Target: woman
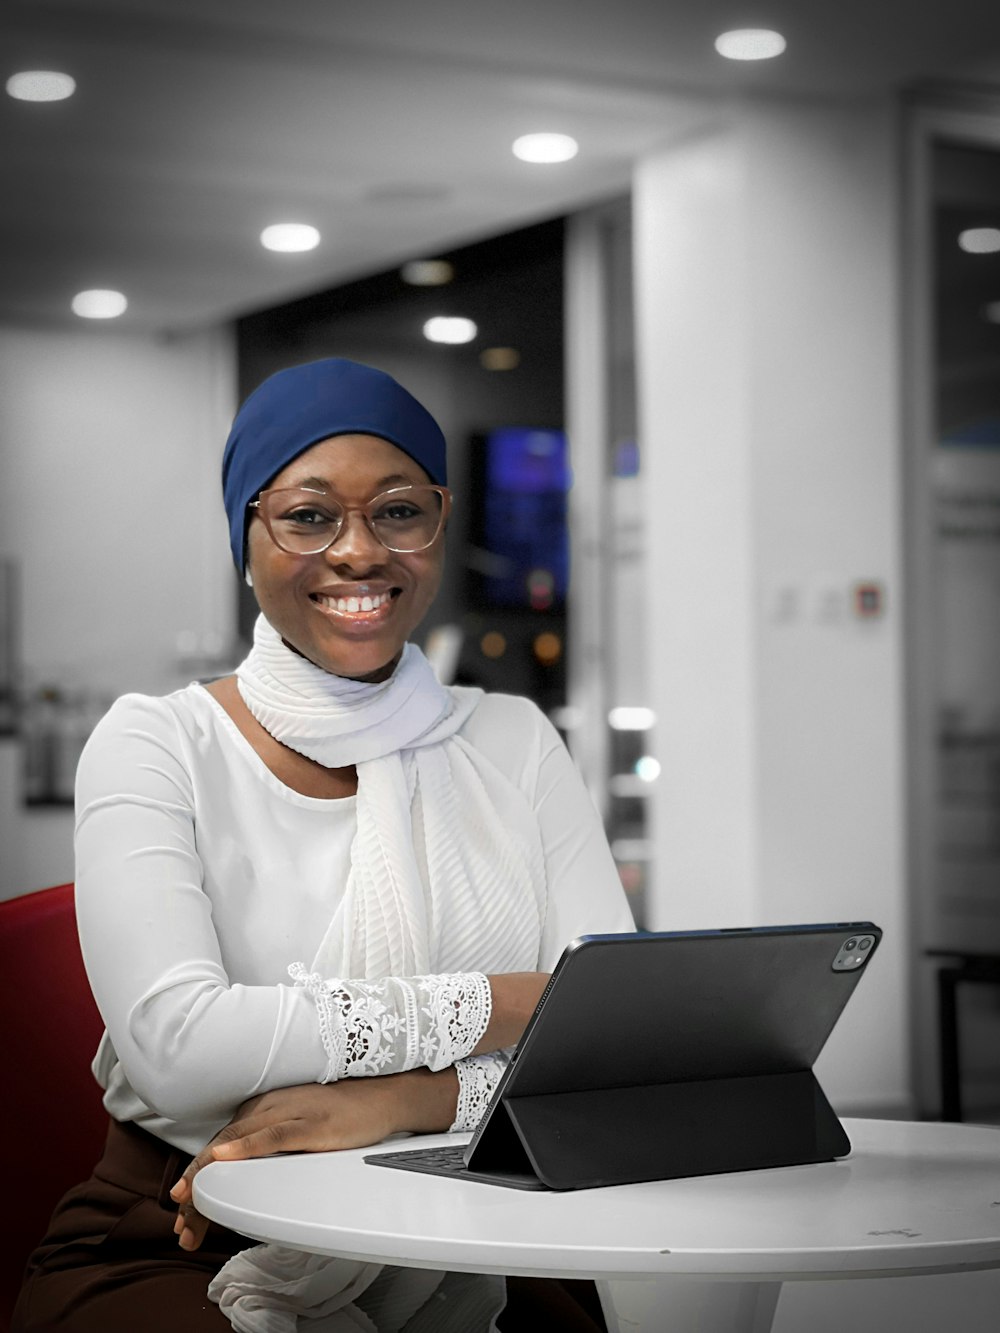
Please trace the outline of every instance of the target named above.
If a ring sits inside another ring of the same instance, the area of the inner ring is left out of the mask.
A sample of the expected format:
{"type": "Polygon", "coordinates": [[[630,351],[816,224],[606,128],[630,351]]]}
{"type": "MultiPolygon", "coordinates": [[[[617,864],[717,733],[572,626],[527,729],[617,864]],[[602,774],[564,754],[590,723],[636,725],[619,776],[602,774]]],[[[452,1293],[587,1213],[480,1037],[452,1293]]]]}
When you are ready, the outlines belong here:
{"type": "MultiPolygon", "coordinates": [[[[387,374],[346,360],[325,360],[279,372],[254,391],[235,418],[223,460],[223,489],[234,559],[261,607],[251,652],[234,676],[160,698],[124,696],[98,726],[82,757],[77,783],[77,907],[85,962],[107,1029],[94,1064],[111,1118],[107,1149],[91,1180],[65,1197],[34,1260],[14,1320],[15,1330],[214,1330],[257,1327],[236,1296],[247,1275],[263,1289],[288,1275],[267,1246],[227,1263],[248,1241],[207,1223],[192,1206],[192,1175],[209,1160],[368,1145],[396,1132],[473,1128],[564,944],[577,934],[633,928],[599,821],[558,735],[525,699],[441,686],[411,639],[440,586],[448,507],[444,437],[430,414],[387,374]]],[[[342,1313],[348,1327],[377,1328],[391,1274],[302,1259],[297,1300],[342,1313]]],[[[497,1305],[488,1291],[458,1322],[484,1328],[497,1305]]],[[[400,1277],[394,1327],[420,1304],[400,1277]]]]}

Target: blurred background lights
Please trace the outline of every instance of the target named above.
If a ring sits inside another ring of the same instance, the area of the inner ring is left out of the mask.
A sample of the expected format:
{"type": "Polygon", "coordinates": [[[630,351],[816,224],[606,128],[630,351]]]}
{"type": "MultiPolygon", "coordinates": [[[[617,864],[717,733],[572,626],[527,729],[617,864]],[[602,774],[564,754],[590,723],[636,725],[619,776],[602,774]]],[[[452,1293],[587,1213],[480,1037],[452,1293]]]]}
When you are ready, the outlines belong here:
{"type": "Polygon", "coordinates": [[[72,300],[71,307],[74,313],[81,318],[94,319],[111,319],[122,315],[127,307],[127,300],[123,293],[108,289],[90,289],[78,293],[72,300]]]}
{"type": "Polygon", "coordinates": [[[576,156],[579,150],[578,142],[569,135],[559,133],[534,133],[519,137],[512,145],[513,154],[524,162],[547,164],[558,163],[570,160],[576,156]]]}
{"type": "Polygon", "coordinates": [[[503,656],[506,651],[507,644],[504,635],[498,631],[493,630],[485,633],[480,640],[480,648],[484,656],[494,660],[503,656]]]}
{"type": "Polygon", "coordinates": [[[641,707],[618,706],[610,710],[608,720],[610,727],[615,730],[647,730],[655,724],[655,715],[652,709],[641,707]]]}
{"type": "Polygon", "coordinates": [[[403,281],[410,285],[419,286],[432,286],[445,285],[454,279],[454,268],[450,262],[438,259],[424,259],[409,262],[403,265],[399,272],[403,281]]]}
{"type": "Polygon", "coordinates": [[[509,371],[517,368],[520,363],[520,354],[516,348],[498,346],[484,349],[480,354],[480,363],[483,368],[489,371],[509,371]]]}
{"type": "Polygon", "coordinates": [[[470,342],[475,339],[478,331],[475,323],[468,318],[453,316],[436,316],[427,320],[423,326],[424,336],[431,342],[457,345],[470,342]]]}
{"type": "Polygon", "coordinates": [[[527,578],[527,587],[530,604],[533,610],[546,610],[550,608],[554,600],[555,586],[555,580],[551,571],[541,568],[531,570],[527,578]]]}
{"type": "Polygon", "coordinates": [[[651,756],[645,754],[635,762],[634,769],[636,774],[643,782],[653,782],[660,776],[661,766],[658,760],[651,756]]]}
{"type": "Polygon", "coordinates": [[[9,77],[6,83],[6,91],[13,99],[36,102],[47,102],[64,100],[72,96],[76,88],[76,81],[69,75],[61,72],[44,70],[31,70],[16,73],[9,77]]]}
{"type": "Polygon", "coordinates": [[[533,650],[536,657],[543,666],[551,666],[560,659],[563,646],[560,636],[550,631],[545,631],[536,636],[533,643],[533,650]]]}
{"type": "Polygon", "coordinates": [[[643,886],[643,870],[641,866],[630,862],[618,864],[618,871],[623,890],[628,894],[636,894],[640,892],[643,886]]]}
{"type": "Polygon", "coordinates": [[[958,244],[963,251],[972,254],[985,254],[1000,251],[1000,229],[993,227],[978,227],[963,230],[958,236],[958,244]]]}
{"type": "Polygon", "coordinates": [[[747,28],[728,31],[721,34],[715,39],[715,48],[720,55],[730,60],[751,61],[771,59],[783,53],[787,44],[785,38],[778,32],[766,29],[747,28]]]}
{"type": "Polygon", "coordinates": [[[655,852],[654,845],[651,840],[645,838],[623,837],[612,840],[611,845],[612,854],[616,861],[635,862],[641,862],[651,860],[655,852]]]}
{"type": "Polygon", "coordinates": [[[992,301],[985,305],[982,310],[983,318],[992,323],[1000,324],[1000,301],[992,301]]]}
{"type": "Polygon", "coordinates": [[[567,732],[579,729],[585,722],[585,715],[582,709],[573,705],[561,705],[552,709],[549,715],[550,719],[557,728],[567,732]]]}
{"type": "Polygon", "coordinates": [[[287,222],[270,225],[261,232],[260,239],[262,245],[269,250],[279,252],[302,252],[311,250],[317,247],[320,241],[320,232],[309,224],[287,222]]]}

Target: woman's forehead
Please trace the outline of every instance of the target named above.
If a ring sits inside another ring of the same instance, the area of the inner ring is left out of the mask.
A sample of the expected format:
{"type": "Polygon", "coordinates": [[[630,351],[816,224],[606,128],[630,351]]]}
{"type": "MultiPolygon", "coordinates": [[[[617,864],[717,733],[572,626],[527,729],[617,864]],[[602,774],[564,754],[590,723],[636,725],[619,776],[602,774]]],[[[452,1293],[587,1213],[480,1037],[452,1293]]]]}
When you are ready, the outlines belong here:
{"type": "Polygon", "coordinates": [[[339,492],[357,489],[371,492],[405,484],[429,482],[428,473],[404,451],[381,437],[359,434],[334,436],[311,446],[285,467],[269,484],[269,488],[284,486],[325,486],[339,492]]]}

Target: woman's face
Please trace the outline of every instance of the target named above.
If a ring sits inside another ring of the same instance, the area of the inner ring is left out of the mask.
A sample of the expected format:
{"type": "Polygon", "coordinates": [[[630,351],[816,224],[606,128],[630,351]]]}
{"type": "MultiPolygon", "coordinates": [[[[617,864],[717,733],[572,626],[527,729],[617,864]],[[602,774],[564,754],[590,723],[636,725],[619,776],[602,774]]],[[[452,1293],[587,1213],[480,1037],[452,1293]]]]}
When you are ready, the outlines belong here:
{"type": "MultiPolygon", "coordinates": [[[[438,590],[442,572],[444,541],[442,533],[428,549],[410,554],[388,551],[371,532],[360,513],[349,514],[335,543],[319,555],[293,555],[276,547],[256,510],[248,528],[248,563],[257,602],[266,618],[290,647],[318,666],[336,675],[375,682],[389,677],[407,641],[426,614],[438,590]],[[375,610],[344,610],[343,598],[373,599],[375,610]]],[[[302,486],[327,489],[346,506],[361,506],[389,488],[429,482],[423,468],[400,449],[381,438],[367,435],[341,435],[324,440],[302,453],[270,482],[268,489],[302,486]]]]}

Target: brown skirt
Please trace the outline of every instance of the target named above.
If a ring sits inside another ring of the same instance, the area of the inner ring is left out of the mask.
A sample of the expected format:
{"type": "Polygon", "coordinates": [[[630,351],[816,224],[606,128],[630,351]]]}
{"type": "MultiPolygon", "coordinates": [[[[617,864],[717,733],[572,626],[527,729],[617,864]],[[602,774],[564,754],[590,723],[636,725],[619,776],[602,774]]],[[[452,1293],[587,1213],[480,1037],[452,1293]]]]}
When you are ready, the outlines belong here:
{"type": "Polygon", "coordinates": [[[173,1227],[178,1211],[168,1192],[190,1162],[190,1157],[134,1125],[110,1121],[104,1153],[89,1180],[69,1191],[55,1209],[46,1236],[29,1258],[25,1281],[12,1318],[11,1333],[138,1333],[232,1333],[229,1321],[207,1297],[208,1282],[232,1255],[255,1242],[212,1223],[200,1249],[190,1253],[180,1249],[173,1227]]]}
{"type": "MultiPolygon", "coordinates": [[[[256,1242],[212,1223],[198,1251],[181,1251],[172,1228],[178,1211],[168,1193],[191,1159],[135,1125],[110,1121],[104,1153],[89,1180],[68,1192],[55,1209],[46,1236],[29,1258],[25,1281],[12,1317],[10,1333],[231,1333],[231,1322],[207,1296],[208,1283],[232,1255],[256,1242]]],[[[508,1303],[497,1324],[505,1333],[536,1327],[594,1333],[605,1327],[592,1282],[508,1278],[508,1303]]]]}

